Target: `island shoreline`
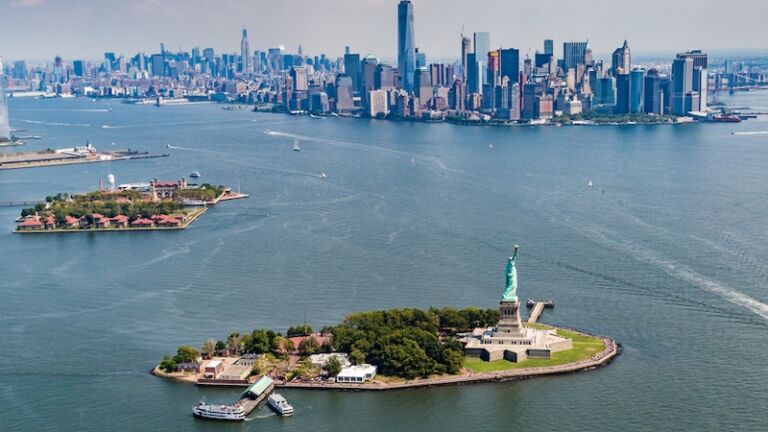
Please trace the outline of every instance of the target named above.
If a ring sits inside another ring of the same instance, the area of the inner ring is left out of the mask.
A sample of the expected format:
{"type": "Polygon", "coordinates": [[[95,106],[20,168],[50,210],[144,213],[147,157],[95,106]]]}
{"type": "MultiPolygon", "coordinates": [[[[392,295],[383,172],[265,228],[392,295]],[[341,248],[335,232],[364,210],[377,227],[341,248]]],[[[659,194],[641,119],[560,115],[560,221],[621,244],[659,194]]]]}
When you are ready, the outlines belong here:
{"type": "MultiPolygon", "coordinates": [[[[273,378],[275,387],[291,389],[317,391],[345,391],[374,392],[404,390],[418,388],[425,388],[508,382],[549,376],[564,375],[591,371],[607,366],[617,358],[622,352],[622,345],[608,337],[595,335],[585,332],[564,327],[552,326],[552,328],[570,331],[599,338],[605,345],[604,349],[589,359],[559,365],[513,369],[494,372],[473,372],[464,370],[461,374],[421,379],[416,379],[395,383],[381,383],[345,384],[321,382],[315,383],[282,381],[273,378]]],[[[202,386],[229,387],[247,387],[251,383],[221,383],[217,382],[203,383],[197,382],[193,375],[187,375],[169,374],[161,371],[159,365],[150,370],[150,374],[157,377],[172,380],[177,382],[202,386]]]]}

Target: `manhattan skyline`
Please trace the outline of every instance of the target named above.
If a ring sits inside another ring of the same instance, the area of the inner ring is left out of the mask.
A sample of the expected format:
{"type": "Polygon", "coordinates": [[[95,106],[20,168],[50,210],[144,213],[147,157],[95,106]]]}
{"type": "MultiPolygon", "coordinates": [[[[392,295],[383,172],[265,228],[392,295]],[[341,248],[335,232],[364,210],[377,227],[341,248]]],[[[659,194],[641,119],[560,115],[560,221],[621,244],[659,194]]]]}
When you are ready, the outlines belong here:
{"type": "MultiPolygon", "coordinates": [[[[143,51],[155,51],[161,41],[170,50],[188,50],[195,46],[209,46],[223,52],[239,52],[238,34],[242,28],[248,28],[251,49],[282,45],[294,51],[300,43],[306,52],[340,55],[348,44],[357,52],[393,59],[397,57],[397,40],[392,37],[398,19],[392,12],[397,0],[365,0],[347,4],[340,0],[331,0],[321,3],[288,0],[280,2],[222,0],[214,9],[200,0],[143,0],[127,4],[114,1],[78,0],[66,3],[52,0],[4,0],[0,4],[9,18],[0,30],[0,39],[22,41],[0,47],[0,57],[7,59],[23,58],[32,61],[50,61],[54,56],[96,58],[105,50],[128,54],[143,51]]],[[[621,39],[630,38],[635,54],[652,54],[678,51],[696,46],[712,51],[746,51],[765,52],[764,40],[768,37],[768,30],[759,22],[768,12],[768,4],[736,0],[723,9],[721,3],[708,0],[669,3],[658,0],[645,1],[641,6],[631,1],[605,2],[587,1],[574,8],[568,2],[556,0],[545,6],[490,0],[469,4],[456,0],[413,0],[416,28],[415,45],[432,58],[458,58],[457,40],[464,25],[464,34],[491,32],[491,47],[516,47],[523,53],[541,51],[541,40],[549,38],[561,41],[589,39],[593,50],[598,56],[610,52],[621,39]]]]}

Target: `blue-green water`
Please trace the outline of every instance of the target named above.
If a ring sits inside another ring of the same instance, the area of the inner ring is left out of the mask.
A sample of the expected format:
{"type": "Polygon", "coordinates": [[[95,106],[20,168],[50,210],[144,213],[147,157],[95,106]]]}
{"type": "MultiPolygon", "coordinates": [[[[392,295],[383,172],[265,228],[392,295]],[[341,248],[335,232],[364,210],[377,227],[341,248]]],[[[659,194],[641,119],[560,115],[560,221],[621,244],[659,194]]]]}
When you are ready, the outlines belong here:
{"type": "MultiPolygon", "coordinates": [[[[45,139],[28,143],[27,149],[69,147],[89,140],[101,149],[129,147],[154,152],[171,152],[171,158],[0,172],[0,200],[37,199],[52,193],[92,191],[111,172],[122,182],[180,178],[198,169],[206,182],[240,185],[252,198],[217,206],[185,232],[23,236],[11,234],[19,208],[0,208],[0,406],[0,431],[367,430],[765,430],[768,401],[768,247],[768,135],[741,133],[768,131],[768,122],[752,121],[736,125],[569,128],[485,128],[340,119],[320,120],[225,110],[215,104],[156,108],[80,100],[10,100],[11,123],[45,139]],[[264,326],[283,330],[306,319],[316,327],[337,322],[349,312],[393,307],[441,305],[494,307],[502,290],[504,258],[519,243],[520,296],[556,299],[557,309],[545,312],[542,320],[610,335],[623,344],[624,354],[609,367],[587,373],[507,383],[403,391],[381,394],[284,391],[298,412],[294,418],[280,419],[263,407],[244,424],[216,424],[193,419],[190,409],[199,400],[232,402],[239,391],[203,388],[156,379],[147,372],[174,347],[264,326]],[[290,151],[294,139],[301,141],[302,153],[290,151]]],[[[768,107],[767,94],[737,95],[736,104],[768,107]]]]}

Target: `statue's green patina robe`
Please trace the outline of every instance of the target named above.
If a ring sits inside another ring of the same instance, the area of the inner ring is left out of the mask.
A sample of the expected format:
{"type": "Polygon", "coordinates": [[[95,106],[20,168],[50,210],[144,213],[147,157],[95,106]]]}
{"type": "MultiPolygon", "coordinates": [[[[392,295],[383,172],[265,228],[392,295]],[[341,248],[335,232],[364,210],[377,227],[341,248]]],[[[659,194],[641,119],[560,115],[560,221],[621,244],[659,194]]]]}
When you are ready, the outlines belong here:
{"type": "Polygon", "coordinates": [[[517,288],[518,284],[517,279],[517,273],[515,263],[516,258],[518,254],[519,247],[516,244],[513,256],[509,258],[506,268],[506,286],[501,299],[502,302],[514,302],[518,301],[517,292],[517,288]]]}

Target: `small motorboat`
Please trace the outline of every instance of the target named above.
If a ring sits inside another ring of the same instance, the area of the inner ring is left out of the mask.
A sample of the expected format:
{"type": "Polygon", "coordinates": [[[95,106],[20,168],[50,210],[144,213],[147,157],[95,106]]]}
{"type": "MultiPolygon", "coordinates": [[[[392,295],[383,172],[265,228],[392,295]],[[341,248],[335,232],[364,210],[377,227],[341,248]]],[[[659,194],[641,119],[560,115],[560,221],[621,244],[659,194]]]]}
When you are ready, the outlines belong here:
{"type": "Polygon", "coordinates": [[[293,151],[300,152],[302,150],[298,142],[299,141],[294,141],[292,149],[293,151]]]}
{"type": "Polygon", "coordinates": [[[188,176],[191,178],[197,178],[201,177],[201,173],[200,175],[199,171],[194,171],[188,176]]]}
{"type": "Polygon", "coordinates": [[[319,176],[322,179],[326,179],[327,177],[326,173],[322,172],[321,172],[319,176]]]}
{"type": "Polygon", "coordinates": [[[589,188],[593,188],[593,183],[590,179],[587,183],[587,187],[589,188]]]}

